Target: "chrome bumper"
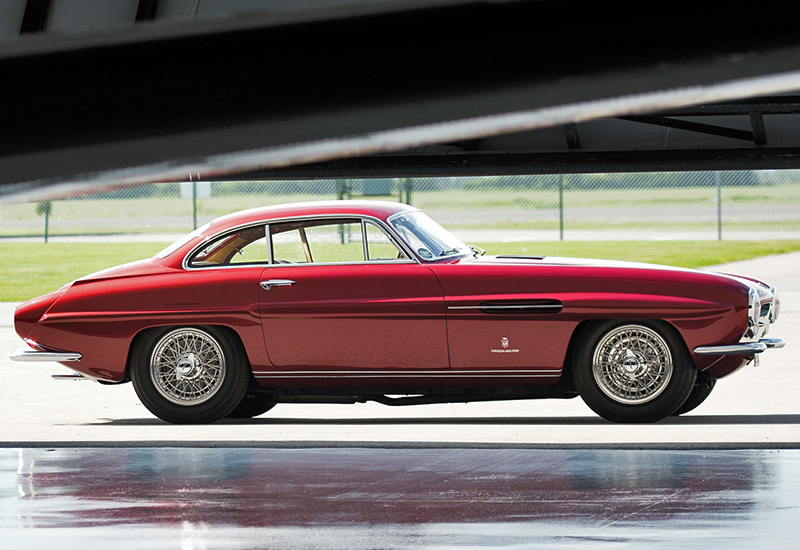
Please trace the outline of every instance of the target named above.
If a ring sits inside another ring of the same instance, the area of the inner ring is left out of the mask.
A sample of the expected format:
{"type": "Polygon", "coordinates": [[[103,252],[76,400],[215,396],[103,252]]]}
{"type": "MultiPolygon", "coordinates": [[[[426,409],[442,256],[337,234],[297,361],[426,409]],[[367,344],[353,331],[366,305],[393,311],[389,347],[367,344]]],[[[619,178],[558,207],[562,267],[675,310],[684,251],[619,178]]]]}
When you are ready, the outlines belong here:
{"type": "Polygon", "coordinates": [[[781,348],[785,346],[785,341],[780,338],[763,338],[757,342],[749,343],[742,343],[733,345],[717,346],[703,346],[697,347],[693,350],[696,355],[752,355],[761,353],[772,348],[781,348]]]}
{"type": "Polygon", "coordinates": [[[79,362],[82,358],[82,354],[75,352],[50,352],[27,350],[18,350],[10,353],[9,358],[14,361],[25,362],[79,362]]]}

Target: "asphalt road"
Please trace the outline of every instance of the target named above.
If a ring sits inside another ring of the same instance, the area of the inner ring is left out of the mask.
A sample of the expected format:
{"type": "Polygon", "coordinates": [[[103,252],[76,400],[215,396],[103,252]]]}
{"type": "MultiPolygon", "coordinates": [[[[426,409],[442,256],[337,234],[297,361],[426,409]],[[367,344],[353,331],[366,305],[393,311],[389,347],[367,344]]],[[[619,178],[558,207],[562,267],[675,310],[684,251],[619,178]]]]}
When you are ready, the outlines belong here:
{"type": "Polygon", "coordinates": [[[205,426],[173,426],[154,418],[138,401],[131,385],[105,386],[89,382],[56,382],[49,375],[70,372],[58,364],[11,362],[7,353],[24,346],[12,329],[14,304],[0,304],[0,372],[4,374],[0,392],[1,447],[89,444],[93,445],[248,446],[338,445],[357,446],[526,445],[638,447],[679,447],[800,448],[800,378],[795,358],[800,332],[800,283],[797,278],[800,254],[794,253],[722,266],[719,270],[762,278],[780,289],[784,308],[770,335],[785,338],[787,347],[763,353],[760,367],[749,366],[720,382],[706,402],[689,414],[650,425],[615,425],[597,417],[579,399],[440,405],[394,408],[376,404],[344,405],[280,405],[259,418],[243,421],[225,421],[205,426]]]}

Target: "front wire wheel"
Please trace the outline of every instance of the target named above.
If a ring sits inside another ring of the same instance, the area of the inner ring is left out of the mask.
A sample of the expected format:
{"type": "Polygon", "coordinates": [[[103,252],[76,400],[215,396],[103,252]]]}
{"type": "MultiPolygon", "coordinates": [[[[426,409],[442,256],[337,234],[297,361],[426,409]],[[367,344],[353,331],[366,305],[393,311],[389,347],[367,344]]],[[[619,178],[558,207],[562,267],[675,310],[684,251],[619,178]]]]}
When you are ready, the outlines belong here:
{"type": "Polygon", "coordinates": [[[574,379],[577,389],[587,405],[604,418],[617,422],[653,422],[669,416],[683,404],[694,386],[696,371],[682,341],[667,324],[655,321],[625,322],[607,321],[594,326],[584,336],[578,351],[574,368],[574,379]]]}
{"type": "Polygon", "coordinates": [[[131,375],[136,392],[142,402],[153,414],[166,421],[174,423],[202,423],[213,422],[227,416],[243,399],[248,383],[246,358],[240,345],[223,330],[213,327],[179,327],[148,332],[137,344],[132,358],[131,375]]]}
{"type": "Polygon", "coordinates": [[[646,327],[638,325],[623,325],[606,333],[596,345],[592,365],[594,378],[604,394],[616,402],[633,405],[645,403],[654,399],[666,388],[672,376],[673,370],[672,354],[665,340],[656,332],[646,327]]]}

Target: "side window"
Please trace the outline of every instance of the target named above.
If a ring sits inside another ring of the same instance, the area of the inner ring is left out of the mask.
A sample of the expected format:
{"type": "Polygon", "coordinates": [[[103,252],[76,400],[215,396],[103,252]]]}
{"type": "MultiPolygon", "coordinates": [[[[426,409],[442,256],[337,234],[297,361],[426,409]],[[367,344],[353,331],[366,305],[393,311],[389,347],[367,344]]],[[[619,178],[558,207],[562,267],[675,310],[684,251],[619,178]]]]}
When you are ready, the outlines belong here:
{"type": "Polygon", "coordinates": [[[193,255],[188,262],[189,267],[215,267],[242,264],[259,264],[268,262],[268,250],[266,245],[265,230],[264,226],[257,226],[236,231],[224,235],[212,241],[193,255]]]}
{"type": "Polygon", "coordinates": [[[273,259],[275,263],[304,263],[308,261],[302,240],[300,230],[293,228],[287,230],[272,234],[273,259]]]}
{"type": "Polygon", "coordinates": [[[331,263],[364,262],[364,250],[360,219],[341,219],[339,220],[312,220],[301,222],[292,222],[272,225],[270,229],[273,251],[273,262],[278,263],[331,263]]]}
{"type": "Polygon", "coordinates": [[[261,227],[257,239],[249,242],[240,247],[237,252],[231,257],[230,264],[264,263],[268,263],[268,249],[263,227],[261,227]]]}
{"type": "Polygon", "coordinates": [[[401,251],[381,229],[368,221],[365,225],[366,229],[368,260],[374,261],[381,260],[407,259],[407,255],[401,251]]]}
{"type": "Polygon", "coordinates": [[[320,225],[309,227],[306,231],[310,244],[313,248],[314,262],[326,263],[353,262],[364,262],[363,243],[360,220],[355,220],[342,223],[335,223],[327,225],[320,225]]]}

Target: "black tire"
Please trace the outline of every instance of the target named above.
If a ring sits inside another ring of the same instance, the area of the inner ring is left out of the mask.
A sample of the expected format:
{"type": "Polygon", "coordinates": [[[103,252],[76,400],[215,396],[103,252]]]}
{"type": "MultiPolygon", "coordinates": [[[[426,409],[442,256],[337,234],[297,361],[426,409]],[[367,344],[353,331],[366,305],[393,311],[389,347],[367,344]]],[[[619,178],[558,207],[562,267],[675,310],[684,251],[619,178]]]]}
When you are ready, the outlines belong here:
{"type": "Polygon", "coordinates": [[[683,343],[672,327],[663,322],[649,321],[607,321],[596,324],[585,332],[579,343],[574,366],[574,383],[585,403],[600,416],[614,422],[637,423],[655,422],[671,415],[685,402],[694,386],[697,372],[683,343]]]}
{"type": "Polygon", "coordinates": [[[133,351],[130,372],[136,393],[146,408],[158,417],[170,423],[183,424],[210,423],[226,417],[242,401],[248,386],[248,365],[245,354],[239,342],[222,329],[215,327],[186,326],[161,329],[148,332],[137,342],[133,351]]]}
{"type": "Polygon", "coordinates": [[[228,418],[236,418],[240,419],[249,418],[253,418],[261,415],[272,409],[277,404],[272,400],[273,396],[249,391],[245,395],[242,400],[232,412],[227,415],[228,418]]]}
{"type": "Polygon", "coordinates": [[[701,372],[698,375],[694,386],[684,404],[679,407],[677,411],[673,413],[673,416],[684,414],[693,410],[705,401],[712,391],[715,386],[717,380],[701,372]]]}

